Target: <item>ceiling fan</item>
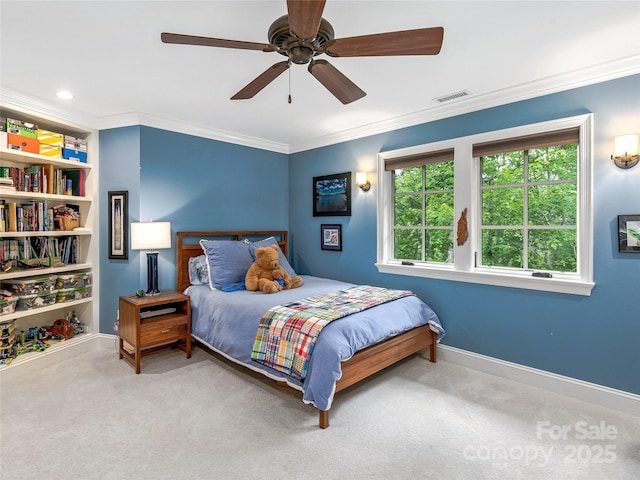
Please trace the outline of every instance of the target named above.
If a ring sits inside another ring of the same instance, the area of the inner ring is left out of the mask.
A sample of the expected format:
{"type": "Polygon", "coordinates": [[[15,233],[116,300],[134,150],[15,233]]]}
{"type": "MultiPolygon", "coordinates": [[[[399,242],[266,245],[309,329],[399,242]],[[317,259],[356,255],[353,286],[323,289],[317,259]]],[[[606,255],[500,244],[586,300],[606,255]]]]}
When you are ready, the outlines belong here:
{"type": "Polygon", "coordinates": [[[309,64],[308,71],[338,99],[344,104],[348,104],[365,96],[367,94],[326,60],[313,58],[321,54],[326,54],[332,57],[396,56],[405,55],[435,55],[439,53],[442,45],[444,31],[443,27],[435,27],[335,39],[333,27],[322,16],[326,0],[287,0],[287,14],[274,21],[268,31],[269,43],[261,43],[231,40],[163,32],[160,37],[163,43],[207,46],[276,52],[289,58],[274,64],[234,95],[231,100],[250,99],[290,67],[290,63],[299,64],[309,64]]]}

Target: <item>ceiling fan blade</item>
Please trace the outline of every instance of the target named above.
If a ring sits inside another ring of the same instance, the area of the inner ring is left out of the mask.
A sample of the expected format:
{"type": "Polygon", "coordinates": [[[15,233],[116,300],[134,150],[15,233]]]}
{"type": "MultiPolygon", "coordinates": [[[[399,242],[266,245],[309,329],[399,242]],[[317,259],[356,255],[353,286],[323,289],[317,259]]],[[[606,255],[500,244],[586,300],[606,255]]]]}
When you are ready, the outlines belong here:
{"type": "Polygon", "coordinates": [[[241,49],[262,51],[266,52],[275,51],[276,47],[270,44],[240,41],[188,35],[163,32],[161,36],[162,43],[177,44],[194,45],[218,47],[241,49]]]}
{"type": "Polygon", "coordinates": [[[321,83],[339,100],[344,104],[348,104],[365,96],[367,94],[362,90],[326,60],[315,60],[310,63],[308,69],[311,74],[321,83]]]}
{"type": "Polygon", "coordinates": [[[435,55],[439,53],[442,45],[444,33],[443,27],[428,28],[349,37],[328,41],[325,46],[325,53],[334,57],[392,56],[411,55],[435,55]]]}
{"type": "Polygon", "coordinates": [[[288,18],[290,32],[294,34],[301,39],[311,39],[315,38],[319,28],[325,4],[325,0],[287,0],[288,18]]]}
{"type": "Polygon", "coordinates": [[[232,97],[231,100],[249,99],[254,96],[281,74],[289,68],[289,61],[283,61],[275,64],[270,67],[232,97]]]}

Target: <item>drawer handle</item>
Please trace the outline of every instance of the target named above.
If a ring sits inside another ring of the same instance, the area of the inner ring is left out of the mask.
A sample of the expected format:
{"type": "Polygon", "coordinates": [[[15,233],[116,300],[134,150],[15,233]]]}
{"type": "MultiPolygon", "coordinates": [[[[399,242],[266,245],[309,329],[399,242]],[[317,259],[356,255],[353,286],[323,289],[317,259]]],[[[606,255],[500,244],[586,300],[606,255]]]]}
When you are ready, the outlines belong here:
{"type": "Polygon", "coordinates": [[[162,330],[161,333],[167,333],[171,331],[171,329],[164,329],[166,330],[162,330]]]}

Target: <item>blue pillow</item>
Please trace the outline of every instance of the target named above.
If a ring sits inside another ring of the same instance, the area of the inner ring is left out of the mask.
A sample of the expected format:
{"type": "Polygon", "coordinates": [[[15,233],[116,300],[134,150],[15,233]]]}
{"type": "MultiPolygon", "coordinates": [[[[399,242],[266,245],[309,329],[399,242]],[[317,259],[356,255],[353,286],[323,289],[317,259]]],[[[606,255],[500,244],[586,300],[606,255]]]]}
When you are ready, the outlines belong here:
{"type": "Polygon", "coordinates": [[[207,258],[207,263],[210,288],[221,289],[224,285],[235,284],[244,281],[247,272],[254,260],[250,247],[247,243],[241,241],[227,240],[205,240],[203,239],[199,242],[207,258]]]}
{"type": "MultiPolygon", "coordinates": [[[[249,244],[251,248],[252,262],[255,261],[255,249],[262,247],[267,247],[271,245],[278,245],[279,247],[277,240],[272,236],[265,239],[258,241],[254,242],[250,242],[247,240],[244,241],[249,244]]],[[[282,250],[278,247],[279,262],[280,266],[288,273],[291,278],[296,277],[297,275],[293,268],[290,265],[282,250]]]]}

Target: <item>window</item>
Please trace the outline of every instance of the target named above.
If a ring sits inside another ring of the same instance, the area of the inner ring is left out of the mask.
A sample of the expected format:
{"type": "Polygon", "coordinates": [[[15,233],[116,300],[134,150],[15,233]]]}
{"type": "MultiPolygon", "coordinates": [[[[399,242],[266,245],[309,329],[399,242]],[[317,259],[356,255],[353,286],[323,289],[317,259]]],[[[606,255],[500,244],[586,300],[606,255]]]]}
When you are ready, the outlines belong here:
{"type": "Polygon", "coordinates": [[[378,201],[378,268],[381,272],[586,295],[592,290],[591,137],[591,114],[444,141],[379,154],[379,169],[382,173],[378,201]],[[459,246],[457,240],[458,219],[466,208],[468,213],[468,239],[459,246]]]}
{"type": "Polygon", "coordinates": [[[385,170],[392,171],[393,181],[393,231],[394,241],[393,258],[406,261],[415,260],[427,262],[453,263],[454,186],[453,149],[446,150],[393,159],[385,163],[385,170]]]}

